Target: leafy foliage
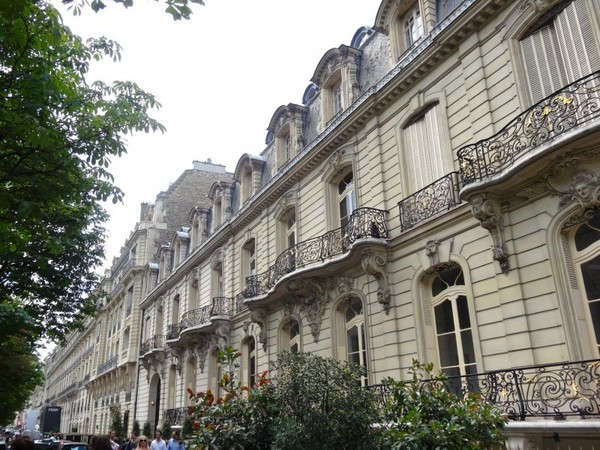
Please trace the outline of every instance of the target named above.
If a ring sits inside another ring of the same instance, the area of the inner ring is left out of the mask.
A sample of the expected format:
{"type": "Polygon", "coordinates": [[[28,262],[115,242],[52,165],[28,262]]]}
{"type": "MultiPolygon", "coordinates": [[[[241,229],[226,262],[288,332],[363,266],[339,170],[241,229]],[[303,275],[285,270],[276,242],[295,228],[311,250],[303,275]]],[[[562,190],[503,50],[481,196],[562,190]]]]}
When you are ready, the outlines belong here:
{"type": "Polygon", "coordinates": [[[163,437],[165,440],[169,440],[171,437],[172,430],[170,421],[167,419],[165,419],[162,424],[161,428],[161,432],[163,437]]]}
{"type": "Polygon", "coordinates": [[[273,401],[273,388],[266,371],[257,377],[255,386],[251,388],[239,382],[236,375],[241,354],[229,346],[219,353],[218,361],[223,371],[217,396],[210,390],[195,393],[188,387],[188,392],[193,403],[188,410],[191,420],[192,435],[183,430],[187,449],[269,449],[271,440],[271,426],[273,418],[278,414],[273,401]]]}
{"type": "Polygon", "coordinates": [[[117,440],[122,441],[126,438],[126,429],[125,431],[122,415],[119,406],[114,405],[110,407],[111,425],[111,430],[114,430],[116,435],[117,440]]]}
{"type": "Polygon", "coordinates": [[[142,434],[146,436],[150,441],[153,439],[153,435],[151,427],[151,425],[149,422],[145,422],[143,428],[142,434]]]}
{"type": "Polygon", "coordinates": [[[414,360],[410,373],[413,377],[407,381],[399,381],[389,378],[384,381],[389,387],[389,398],[385,410],[385,415],[390,420],[384,430],[384,448],[408,450],[434,449],[445,450],[482,450],[504,442],[501,433],[505,422],[499,410],[484,400],[476,393],[472,393],[461,399],[447,390],[448,378],[441,373],[437,375],[432,373],[433,364],[422,364],[414,360]]]}
{"type": "MultiPolygon", "coordinates": [[[[167,5],[165,11],[172,16],[174,20],[189,19],[192,12],[189,4],[194,3],[201,5],[205,5],[202,0],[164,0],[167,5]]],[[[61,0],[65,4],[71,5],[74,13],[77,15],[81,13],[81,8],[86,6],[90,7],[97,12],[106,7],[105,1],[101,0],[61,0]]],[[[133,0],[112,0],[116,3],[121,3],[123,6],[128,7],[132,6],[134,2],[133,0]]]]}
{"type": "Polygon", "coordinates": [[[279,355],[276,365],[279,374],[276,379],[277,395],[277,403],[281,412],[276,420],[274,448],[285,450],[316,448],[325,450],[377,448],[378,432],[372,425],[378,422],[378,412],[373,392],[360,386],[358,381],[365,370],[361,367],[329,358],[324,358],[308,353],[291,353],[285,352],[279,355]]]}
{"type": "MultiPolygon", "coordinates": [[[[0,423],[4,424],[11,423],[14,419],[15,415],[15,411],[23,410],[26,405],[30,394],[35,388],[35,387],[43,382],[43,370],[37,358],[32,354],[31,346],[27,340],[21,337],[16,338],[12,337],[9,342],[0,342],[0,352],[3,361],[7,361],[7,363],[1,363],[0,378],[0,386],[4,386],[2,398],[0,402],[0,423]]],[[[0,315],[2,310],[2,305],[0,305],[0,315]]]]}
{"type": "Polygon", "coordinates": [[[136,436],[140,437],[140,425],[138,420],[134,420],[133,425],[132,431],[135,432],[136,436]]]}
{"type": "Polygon", "coordinates": [[[41,339],[60,340],[87,316],[94,313],[99,298],[92,293],[98,278],[93,269],[104,260],[104,222],[107,216],[100,202],[110,199],[115,203],[122,198],[122,192],[113,185],[113,178],[107,170],[112,157],[121,156],[126,150],[125,134],[140,131],[163,131],[164,127],[149,116],[146,111],[160,106],[154,97],[130,82],[117,81],[110,85],[100,82],[88,84],[85,78],[90,62],[105,57],[119,59],[120,46],[107,39],[93,39],[85,43],[63,25],[57,12],[47,0],[24,0],[17,2],[1,2],[0,10],[0,184],[0,305],[26,320],[15,323],[0,315],[0,327],[7,331],[0,339],[16,334],[34,341],[41,339]]]}

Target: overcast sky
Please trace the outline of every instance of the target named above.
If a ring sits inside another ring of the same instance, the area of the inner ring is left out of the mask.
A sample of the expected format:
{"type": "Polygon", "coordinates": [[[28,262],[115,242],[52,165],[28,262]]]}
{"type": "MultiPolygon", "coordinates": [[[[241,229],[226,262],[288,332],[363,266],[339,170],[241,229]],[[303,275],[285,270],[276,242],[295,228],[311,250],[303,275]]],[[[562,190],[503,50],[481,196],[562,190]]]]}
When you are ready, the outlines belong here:
{"type": "Polygon", "coordinates": [[[81,16],[75,16],[56,1],[65,23],[77,34],[85,38],[105,36],[119,42],[124,49],[121,62],[107,61],[93,66],[88,82],[98,79],[108,82],[123,80],[135,81],[144,89],[154,94],[162,105],[161,110],[152,114],[168,128],[165,134],[140,134],[129,138],[128,154],[114,161],[110,169],[116,179],[114,183],[125,191],[125,204],[107,206],[111,218],[107,225],[107,267],[119,251],[139,218],[140,202],[151,202],[197,160],[225,165],[228,172],[233,172],[240,156],[245,153],[258,154],[265,148],[266,129],[273,114],[280,105],[302,102],[302,96],[318,63],[327,50],[343,44],[349,45],[356,30],[365,25],[373,26],[380,0],[205,0],[205,6],[192,5],[194,12],[190,20],[174,21],[165,11],[164,1],[135,0],[133,7],[127,9],[111,0],[104,0],[109,6],[98,14],[86,9],[81,16]]]}

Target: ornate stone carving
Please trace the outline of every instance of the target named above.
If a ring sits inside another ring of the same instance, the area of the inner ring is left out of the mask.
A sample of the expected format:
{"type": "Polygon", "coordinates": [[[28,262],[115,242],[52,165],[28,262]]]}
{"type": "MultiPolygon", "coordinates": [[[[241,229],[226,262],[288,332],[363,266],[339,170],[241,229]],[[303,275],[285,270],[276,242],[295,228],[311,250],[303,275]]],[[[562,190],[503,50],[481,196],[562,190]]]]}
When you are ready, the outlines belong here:
{"type": "Polygon", "coordinates": [[[182,366],[183,366],[181,362],[182,358],[183,349],[178,347],[170,347],[170,353],[169,357],[171,364],[175,366],[178,374],[181,375],[182,371],[182,366]]]}
{"type": "Polygon", "coordinates": [[[196,359],[198,367],[203,374],[205,368],[205,364],[209,348],[210,343],[208,339],[204,337],[200,337],[197,344],[192,349],[193,353],[196,355],[196,359]]]}
{"type": "Polygon", "coordinates": [[[436,266],[439,262],[438,248],[440,244],[440,240],[429,240],[425,246],[425,251],[430,261],[430,266],[436,266]]]}
{"type": "Polygon", "coordinates": [[[323,315],[330,298],[328,294],[327,284],[325,281],[316,279],[293,281],[289,283],[288,288],[289,292],[296,300],[301,312],[304,312],[315,342],[318,342],[323,315]]]}
{"type": "Polygon", "coordinates": [[[250,315],[250,320],[260,326],[259,339],[259,343],[263,344],[263,348],[266,352],[266,348],[268,339],[268,331],[267,327],[268,323],[268,311],[262,308],[259,308],[251,310],[250,315]]]}
{"type": "Polygon", "coordinates": [[[378,284],[377,293],[378,302],[382,305],[386,314],[389,314],[391,306],[391,296],[386,268],[387,256],[384,252],[364,251],[362,253],[362,267],[366,274],[374,276],[378,284]]]}
{"type": "Polygon", "coordinates": [[[571,177],[570,188],[567,192],[559,192],[561,199],[560,206],[563,207],[576,201],[583,209],[591,209],[600,207],[600,179],[592,170],[586,169],[578,169],[572,173],[571,177]]]}
{"type": "Polygon", "coordinates": [[[503,227],[501,207],[498,201],[494,199],[488,198],[482,195],[477,195],[470,200],[473,216],[480,221],[481,226],[489,232],[492,238],[493,243],[492,247],[493,259],[499,262],[502,273],[507,274],[510,270],[510,265],[509,258],[503,234],[503,227]]]}
{"type": "Polygon", "coordinates": [[[225,349],[229,344],[230,323],[227,321],[218,321],[215,331],[215,335],[217,339],[217,344],[220,349],[225,349]]]}

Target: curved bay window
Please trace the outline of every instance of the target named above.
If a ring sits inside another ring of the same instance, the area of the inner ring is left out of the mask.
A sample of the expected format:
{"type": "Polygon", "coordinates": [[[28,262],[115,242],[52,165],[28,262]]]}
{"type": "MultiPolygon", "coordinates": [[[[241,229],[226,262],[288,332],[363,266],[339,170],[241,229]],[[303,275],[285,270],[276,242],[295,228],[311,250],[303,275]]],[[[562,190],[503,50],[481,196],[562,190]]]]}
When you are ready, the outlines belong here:
{"type": "Polygon", "coordinates": [[[600,211],[595,211],[591,218],[586,222],[577,227],[573,234],[573,260],[577,278],[585,308],[586,323],[589,331],[590,341],[596,358],[600,356],[600,211]]]}
{"type": "Polygon", "coordinates": [[[462,376],[476,374],[477,370],[474,345],[469,307],[465,290],[465,283],[462,268],[454,264],[437,272],[431,283],[431,291],[435,325],[435,332],[440,368],[447,376],[462,376]]]}

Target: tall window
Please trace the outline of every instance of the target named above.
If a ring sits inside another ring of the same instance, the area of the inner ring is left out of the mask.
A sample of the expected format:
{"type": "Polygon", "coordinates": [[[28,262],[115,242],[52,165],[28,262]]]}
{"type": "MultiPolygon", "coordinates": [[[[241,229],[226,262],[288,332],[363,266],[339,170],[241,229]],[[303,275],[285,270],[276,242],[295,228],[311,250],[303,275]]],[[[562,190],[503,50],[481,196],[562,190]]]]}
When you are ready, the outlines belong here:
{"type": "Polygon", "coordinates": [[[353,174],[354,173],[350,172],[338,183],[338,198],[340,221],[341,226],[344,227],[349,221],[351,215],[356,208],[356,201],[353,174]]]}
{"type": "Polygon", "coordinates": [[[256,251],[256,247],[255,240],[251,239],[243,246],[242,255],[242,262],[243,266],[242,275],[242,285],[245,285],[246,277],[256,275],[257,271],[256,251]]]}
{"type": "Polygon", "coordinates": [[[221,198],[216,198],[213,205],[213,209],[212,220],[213,230],[215,230],[221,225],[222,219],[222,203],[221,198]]]}
{"type": "Polygon", "coordinates": [[[415,4],[404,16],[402,20],[403,27],[404,31],[405,41],[405,48],[408,49],[423,36],[424,32],[423,22],[420,11],[419,5],[415,4]]]}
{"type": "Polygon", "coordinates": [[[339,113],[343,109],[342,94],[342,84],[340,80],[334,84],[331,89],[332,101],[332,111],[334,116],[339,113]]]}
{"type": "Polygon", "coordinates": [[[292,353],[297,353],[301,351],[301,341],[300,326],[299,322],[295,319],[289,319],[283,326],[280,333],[280,351],[288,351],[292,353]]]}
{"type": "Polygon", "coordinates": [[[175,324],[178,323],[179,319],[180,309],[180,296],[176,295],[173,300],[172,307],[172,311],[171,324],[175,324]]]}
{"type": "Polygon", "coordinates": [[[536,103],[552,93],[557,91],[571,82],[600,69],[600,52],[594,33],[594,28],[586,2],[580,1],[566,0],[554,7],[540,18],[525,34],[520,41],[521,53],[526,73],[527,86],[531,96],[532,103],[536,103]]]}
{"type": "Polygon", "coordinates": [[[247,385],[251,387],[256,384],[257,364],[256,341],[253,337],[248,344],[248,353],[247,358],[248,374],[247,385]]]}
{"type": "Polygon", "coordinates": [[[577,228],[574,233],[574,243],[573,258],[585,308],[586,323],[591,344],[596,358],[600,356],[600,212],[596,211],[594,215],[588,221],[577,228]]]}
{"type": "Polygon", "coordinates": [[[477,373],[470,315],[464,287],[464,278],[461,268],[457,265],[453,265],[438,272],[432,281],[431,290],[435,324],[435,330],[440,368],[447,376],[463,376],[477,373]]]}
{"type": "Polygon", "coordinates": [[[212,272],[212,297],[222,297],[224,292],[223,281],[223,271],[222,264],[219,262],[213,267],[212,272]]]}
{"type": "Polygon", "coordinates": [[[191,357],[187,360],[186,369],[186,388],[190,388],[194,393],[196,389],[196,362],[195,358],[191,357]]]}
{"type": "Polygon", "coordinates": [[[176,402],[176,396],[177,392],[176,387],[176,368],[173,364],[169,369],[168,388],[167,405],[168,409],[175,408],[176,402]]]}
{"type": "Polygon", "coordinates": [[[421,189],[444,176],[452,170],[452,154],[448,149],[448,144],[444,137],[444,133],[440,133],[443,127],[440,115],[440,103],[432,103],[411,117],[405,125],[402,134],[403,140],[402,145],[404,161],[407,196],[421,189]]]}
{"type": "Polygon", "coordinates": [[[188,307],[187,310],[189,311],[193,310],[197,308],[198,288],[199,283],[198,279],[194,279],[191,283],[189,289],[188,307]]]}
{"type": "Polygon", "coordinates": [[[354,363],[361,365],[365,369],[365,373],[360,377],[360,384],[364,386],[368,384],[366,373],[367,369],[367,358],[365,328],[363,308],[362,301],[354,296],[348,303],[345,310],[346,355],[348,361],[354,363]]]}

